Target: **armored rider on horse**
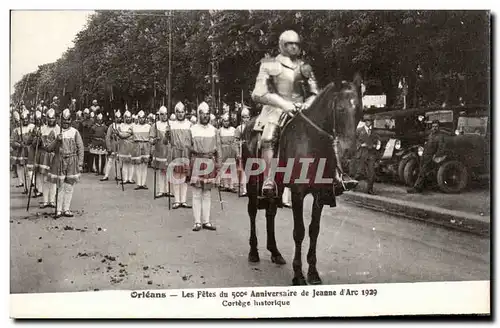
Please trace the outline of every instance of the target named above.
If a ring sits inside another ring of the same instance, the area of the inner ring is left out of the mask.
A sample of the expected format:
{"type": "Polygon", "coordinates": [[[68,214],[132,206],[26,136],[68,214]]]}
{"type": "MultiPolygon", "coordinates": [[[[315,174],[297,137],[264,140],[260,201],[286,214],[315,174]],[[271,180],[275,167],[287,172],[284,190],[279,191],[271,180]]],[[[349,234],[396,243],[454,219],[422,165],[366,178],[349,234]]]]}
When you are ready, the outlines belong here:
{"type": "MultiPolygon", "coordinates": [[[[276,183],[270,173],[271,162],[275,157],[274,153],[279,139],[279,128],[283,126],[287,116],[293,116],[294,111],[307,109],[314,101],[319,92],[316,80],[310,65],[299,59],[300,49],[300,37],[295,31],[287,30],[280,35],[279,42],[280,54],[274,58],[263,58],[252,95],[254,101],[263,105],[262,111],[255,124],[254,130],[262,132],[261,141],[262,157],[266,165],[264,172],[265,181],[262,186],[262,195],[269,198],[277,197],[278,191],[276,183]]],[[[357,181],[341,174],[335,174],[336,178],[334,182],[336,186],[343,186],[343,190],[348,190],[357,185],[357,181]]]]}

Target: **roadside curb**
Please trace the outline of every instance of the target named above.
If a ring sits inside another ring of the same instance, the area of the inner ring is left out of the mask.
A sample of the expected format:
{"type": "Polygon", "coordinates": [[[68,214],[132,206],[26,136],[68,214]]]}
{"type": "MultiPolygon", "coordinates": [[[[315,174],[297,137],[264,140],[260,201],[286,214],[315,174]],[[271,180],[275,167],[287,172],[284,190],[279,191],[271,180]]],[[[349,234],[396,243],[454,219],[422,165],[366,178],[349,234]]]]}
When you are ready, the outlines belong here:
{"type": "Polygon", "coordinates": [[[339,198],[349,203],[374,210],[391,214],[397,216],[427,222],[479,235],[489,237],[490,233],[490,223],[485,221],[481,216],[475,214],[445,209],[415,202],[396,199],[377,195],[373,195],[351,191],[345,193],[339,198]]]}

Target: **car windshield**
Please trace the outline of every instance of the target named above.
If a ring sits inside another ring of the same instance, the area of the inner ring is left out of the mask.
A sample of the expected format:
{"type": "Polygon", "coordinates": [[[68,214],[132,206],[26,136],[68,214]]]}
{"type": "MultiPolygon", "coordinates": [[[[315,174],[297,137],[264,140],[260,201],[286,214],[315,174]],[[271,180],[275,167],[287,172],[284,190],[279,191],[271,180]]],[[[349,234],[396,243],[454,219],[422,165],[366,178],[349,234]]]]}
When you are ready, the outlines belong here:
{"type": "Polygon", "coordinates": [[[394,130],[395,130],[396,126],[396,123],[394,119],[386,118],[377,118],[376,120],[375,118],[373,125],[375,129],[394,130]]]}
{"type": "Polygon", "coordinates": [[[465,135],[478,135],[485,136],[486,134],[488,121],[488,117],[470,117],[462,116],[458,118],[457,127],[458,134],[465,135]]]}

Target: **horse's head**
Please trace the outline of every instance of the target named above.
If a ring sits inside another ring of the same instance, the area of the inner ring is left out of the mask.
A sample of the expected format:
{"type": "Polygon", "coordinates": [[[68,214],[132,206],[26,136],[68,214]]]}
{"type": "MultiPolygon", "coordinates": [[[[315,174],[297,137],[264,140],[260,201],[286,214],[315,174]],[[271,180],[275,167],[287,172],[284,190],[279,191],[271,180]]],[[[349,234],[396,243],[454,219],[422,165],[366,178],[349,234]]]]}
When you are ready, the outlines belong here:
{"type": "Polygon", "coordinates": [[[361,77],[357,74],[352,82],[331,83],[325,87],[311,107],[315,107],[325,115],[324,119],[325,129],[330,132],[334,131],[340,142],[341,148],[341,156],[346,155],[349,157],[355,151],[355,136],[357,126],[362,116],[361,83],[361,77]]]}

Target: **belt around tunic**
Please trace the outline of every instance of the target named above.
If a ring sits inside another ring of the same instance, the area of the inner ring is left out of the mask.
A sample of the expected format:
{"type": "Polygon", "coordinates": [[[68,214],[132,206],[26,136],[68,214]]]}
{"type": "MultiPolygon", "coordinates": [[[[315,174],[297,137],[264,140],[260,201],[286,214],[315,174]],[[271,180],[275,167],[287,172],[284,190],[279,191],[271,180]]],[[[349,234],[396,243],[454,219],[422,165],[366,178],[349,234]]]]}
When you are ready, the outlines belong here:
{"type": "Polygon", "coordinates": [[[192,154],[191,152],[192,157],[205,158],[210,158],[215,157],[215,152],[205,153],[192,152],[192,154]]]}

